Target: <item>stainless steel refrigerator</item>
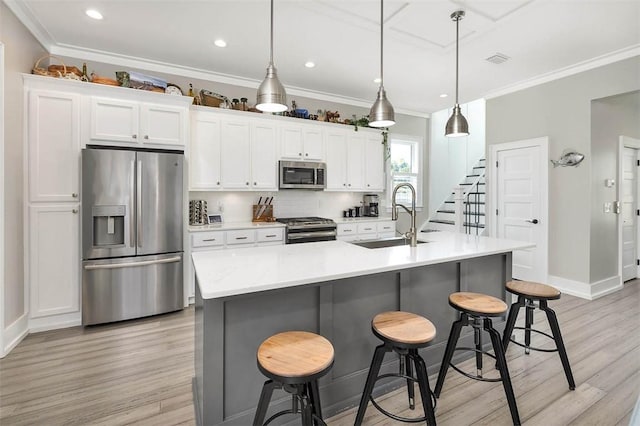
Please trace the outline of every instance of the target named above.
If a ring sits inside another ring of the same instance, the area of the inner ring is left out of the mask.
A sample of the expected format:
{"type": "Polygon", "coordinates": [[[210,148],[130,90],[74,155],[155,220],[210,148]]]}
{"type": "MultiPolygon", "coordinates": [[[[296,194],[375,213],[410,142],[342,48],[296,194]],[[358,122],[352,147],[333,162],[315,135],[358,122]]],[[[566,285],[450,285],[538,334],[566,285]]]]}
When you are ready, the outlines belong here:
{"type": "Polygon", "coordinates": [[[87,325],[124,320],[183,309],[183,153],[157,152],[99,148],[82,149],[82,234],[83,248],[82,281],[82,324],[87,325]]]}

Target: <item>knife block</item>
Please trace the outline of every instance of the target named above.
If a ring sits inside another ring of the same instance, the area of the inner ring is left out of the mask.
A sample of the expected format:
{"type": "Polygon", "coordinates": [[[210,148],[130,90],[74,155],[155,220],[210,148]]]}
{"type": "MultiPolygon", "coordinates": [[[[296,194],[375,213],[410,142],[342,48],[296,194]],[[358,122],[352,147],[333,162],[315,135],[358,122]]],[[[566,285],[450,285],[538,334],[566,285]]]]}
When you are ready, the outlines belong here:
{"type": "Polygon", "coordinates": [[[273,216],[273,205],[267,205],[263,204],[257,205],[254,204],[253,207],[252,222],[272,222],[276,220],[273,216]]]}

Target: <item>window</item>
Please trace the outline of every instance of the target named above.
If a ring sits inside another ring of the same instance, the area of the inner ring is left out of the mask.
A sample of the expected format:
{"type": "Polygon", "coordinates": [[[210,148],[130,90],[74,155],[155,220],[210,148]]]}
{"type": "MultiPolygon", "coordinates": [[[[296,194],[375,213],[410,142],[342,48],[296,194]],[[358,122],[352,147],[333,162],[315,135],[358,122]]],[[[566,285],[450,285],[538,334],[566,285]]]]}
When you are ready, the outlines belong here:
{"type": "MultiPolygon", "coordinates": [[[[390,155],[389,159],[390,167],[390,175],[388,191],[388,206],[391,207],[391,197],[394,187],[401,183],[411,183],[415,189],[417,197],[416,206],[422,207],[422,158],[421,154],[422,146],[422,138],[411,136],[393,135],[389,134],[389,145],[390,155]]],[[[407,188],[402,188],[397,191],[396,201],[405,204],[410,205],[411,201],[411,191],[407,188]]]]}

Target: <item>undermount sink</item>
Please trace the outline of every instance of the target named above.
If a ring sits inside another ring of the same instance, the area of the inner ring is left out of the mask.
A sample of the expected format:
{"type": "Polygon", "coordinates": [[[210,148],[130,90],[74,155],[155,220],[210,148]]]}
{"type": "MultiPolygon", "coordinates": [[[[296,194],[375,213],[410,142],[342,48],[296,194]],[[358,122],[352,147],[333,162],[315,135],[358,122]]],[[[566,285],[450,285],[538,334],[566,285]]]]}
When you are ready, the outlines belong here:
{"type": "MultiPolygon", "coordinates": [[[[390,247],[399,246],[410,246],[410,239],[399,237],[401,238],[390,238],[378,240],[372,240],[364,241],[352,242],[352,244],[356,245],[370,249],[390,247]]],[[[418,245],[419,244],[427,243],[424,241],[417,241],[418,245]]]]}

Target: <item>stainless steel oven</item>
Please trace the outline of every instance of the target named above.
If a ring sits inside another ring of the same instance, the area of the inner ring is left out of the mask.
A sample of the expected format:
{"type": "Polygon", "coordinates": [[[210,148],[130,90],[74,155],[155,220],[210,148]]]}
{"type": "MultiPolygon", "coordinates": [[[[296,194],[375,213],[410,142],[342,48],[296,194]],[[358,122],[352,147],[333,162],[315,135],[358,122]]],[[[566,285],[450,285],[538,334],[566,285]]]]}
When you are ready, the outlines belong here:
{"type": "Polygon", "coordinates": [[[299,243],[336,240],[337,230],[337,225],[333,220],[316,217],[302,217],[300,218],[278,218],[276,221],[287,224],[286,239],[286,244],[292,244],[299,243]]]}
{"type": "Polygon", "coordinates": [[[321,162],[279,161],[279,189],[302,189],[323,190],[326,186],[326,164],[321,162]]]}

